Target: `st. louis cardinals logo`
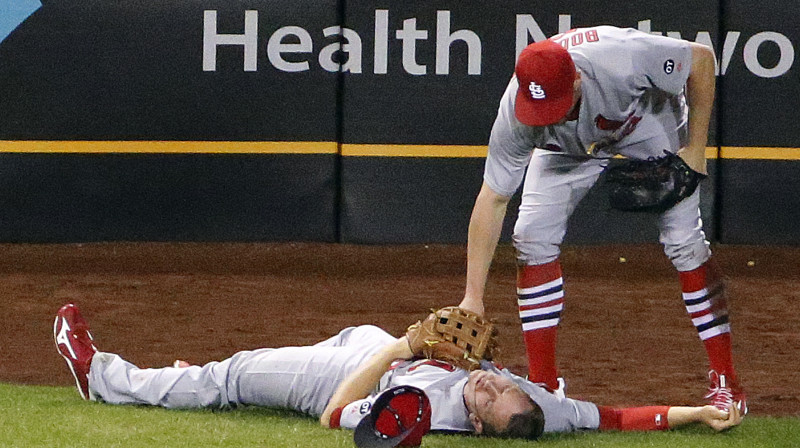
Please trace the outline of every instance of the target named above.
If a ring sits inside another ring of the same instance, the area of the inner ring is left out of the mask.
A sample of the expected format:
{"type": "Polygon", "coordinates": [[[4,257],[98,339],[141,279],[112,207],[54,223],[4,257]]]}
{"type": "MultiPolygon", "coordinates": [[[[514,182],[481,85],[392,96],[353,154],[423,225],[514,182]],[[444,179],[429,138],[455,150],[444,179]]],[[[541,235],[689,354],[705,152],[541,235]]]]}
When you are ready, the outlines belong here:
{"type": "Polygon", "coordinates": [[[595,119],[595,123],[598,128],[602,130],[608,131],[612,131],[620,128],[624,123],[624,121],[612,120],[606,118],[602,115],[598,114],[595,119]]]}
{"type": "Polygon", "coordinates": [[[532,98],[535,99],[545,99],[546,97],[545,91],[543,90],[542,86],[539,85],[534,82],[531,82],[529,86],[529,90],[532,98]]]}

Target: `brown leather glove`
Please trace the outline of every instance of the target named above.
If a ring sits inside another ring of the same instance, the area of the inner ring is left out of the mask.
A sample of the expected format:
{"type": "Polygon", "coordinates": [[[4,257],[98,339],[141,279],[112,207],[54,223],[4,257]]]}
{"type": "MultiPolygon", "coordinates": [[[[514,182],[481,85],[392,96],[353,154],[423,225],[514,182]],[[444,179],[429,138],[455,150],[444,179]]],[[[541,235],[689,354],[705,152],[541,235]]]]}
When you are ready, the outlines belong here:
{"type": "Polygon", "coordinates": [[[415,356],[421,356],[446,362],[469,371],[479,368],[481,359],[491,360],[496,349],[496,336],[497,332],[493,324],[477,314],[457,307],[453,306],[433,311],[425,320],[412,324],[406,332],[410,349],[415,356]]]}

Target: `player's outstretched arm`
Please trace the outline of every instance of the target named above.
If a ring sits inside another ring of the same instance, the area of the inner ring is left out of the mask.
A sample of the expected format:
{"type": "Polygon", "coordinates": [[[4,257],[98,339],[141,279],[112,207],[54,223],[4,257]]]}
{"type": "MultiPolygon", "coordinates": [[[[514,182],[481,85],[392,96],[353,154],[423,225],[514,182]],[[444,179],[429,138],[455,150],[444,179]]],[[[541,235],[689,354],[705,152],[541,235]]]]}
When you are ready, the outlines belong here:
{"type": "Polygon", "coordinates": [[[708,405],[699,407],[682,407],[678,406],[670,407],[668,414],[668,421],[671,428],[692,423],[702,423],[718,431],[726,430],[740,424],[744,418],[739,410],[736,406],[732,406],[727,413],[712,406],[708,405]]]}
{"type": "Polygon", "coordinates": [[[345,406],[354,401],[367,397],[374,389],[383,375],[390,367],[392,362],[397,359],[410,359],[413,355],[410,350],[407,338],[404,336],[383,348],[349,375],[345,379],[339,386],[329,402],[320,418],[320,425],[330,427],[331,414],[338,408],[345,406]]]}
{"type": "Polygon", "coordinates": [[[459,307],[476,313],[480,315],[484,314],[483,298],[490,265],[492,261],[499,239],[506,211],[510,198],[497,194],[484,182],[475,203],[472,213],[468,230],[467,263],[467,273],[465,295],[459,307]]]}
{"type": "Polygon", "coordinates": [[[602,431],[612,430],[627,431],[647,431],[664,430],[694,423],[702,423],[718,431],[726,430],[741,423],[743,417],[739,409],[734,406],[728,412],[722,411],[712,406],[687,407],[683,406],[653,406],[616,408],[607,406],[597,406],[600,413],[600,425],[598,429],[602,431]]]}

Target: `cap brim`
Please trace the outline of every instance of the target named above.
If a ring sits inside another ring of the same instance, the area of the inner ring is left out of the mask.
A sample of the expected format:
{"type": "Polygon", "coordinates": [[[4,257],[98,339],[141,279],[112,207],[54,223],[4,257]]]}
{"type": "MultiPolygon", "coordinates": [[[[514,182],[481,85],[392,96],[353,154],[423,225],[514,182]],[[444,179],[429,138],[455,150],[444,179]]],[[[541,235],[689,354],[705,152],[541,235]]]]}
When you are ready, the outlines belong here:
{"type": "Polygon", "coordinates": [[[517,91],[515,106],[515,117],[522,123],[529,126],[546,126],[558,123],[566,116],[572,106],[573,98],[572,94],[566,94],[559,98],[544,100],[533,100],[526,93],[524,89],[520,86],[517,91]]]}
{"type": "Polygon", "coordinates": [[[360,448],[391,448],[395,447],[401,442],[414,430],[415,425],[394,437],[389,437],[382,434],[376,429],[372,415],[368,414],[360,421],[355,430],[354,435],[354,441],[356,446],[360,448]]]}

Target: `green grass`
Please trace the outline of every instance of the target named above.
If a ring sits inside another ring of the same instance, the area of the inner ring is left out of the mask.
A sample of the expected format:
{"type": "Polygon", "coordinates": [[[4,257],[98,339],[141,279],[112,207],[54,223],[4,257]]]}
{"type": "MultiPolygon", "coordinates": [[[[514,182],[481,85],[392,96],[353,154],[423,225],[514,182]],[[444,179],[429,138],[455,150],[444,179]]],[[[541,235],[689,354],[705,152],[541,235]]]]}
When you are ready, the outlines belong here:
{"type": "MultiPolygon", "coordinates": [[[[232,411],[173,411],[148,407],[116,406],[82,401],[74,388],[21,386],[0,384],[0,447],[193,447],[353,447],[351,431],[322,429],[315,420],[292,412],[262,409],[243,409],[232,411]]],[[[719,435],[704,427],[692,427],[661,433],[586,433],[563,435],[548,435],[538,442],[511,441],[452,435],[429,435],[424,438],[423,447],[547,447],[704,447],[715,448],[800,447],[800,419],[759,417],[749,416],[741,427],[719,435]]]]}

